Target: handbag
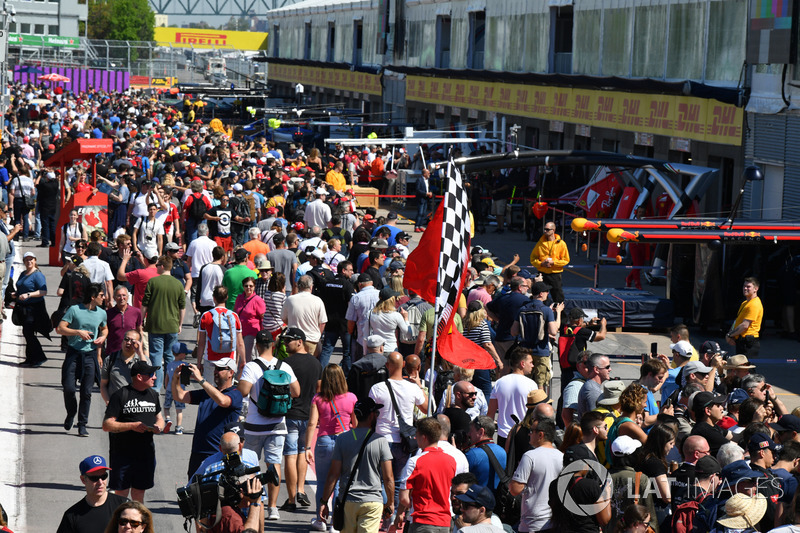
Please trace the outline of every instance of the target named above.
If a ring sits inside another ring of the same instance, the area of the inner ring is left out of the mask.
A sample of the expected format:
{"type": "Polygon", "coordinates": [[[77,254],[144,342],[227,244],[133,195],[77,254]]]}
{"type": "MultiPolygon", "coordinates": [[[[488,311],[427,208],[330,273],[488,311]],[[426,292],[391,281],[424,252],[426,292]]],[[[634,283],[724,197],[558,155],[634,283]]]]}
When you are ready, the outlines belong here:
{"type": "Polygon", "coordinates": [[[356,460],[351,471],[349,479],[344,491],[340,493],[338,498],[334,501],[334,505],[332,521],[333,528],[338,531],[341,531],[344,527],[344,507],[347,494],[353,482],[359,465],[361,461],[372,430],[368,430],[356,460]]]}
{"type": "Polygon", "coordinates": [[[520,522],[521,514],[521,494],[516,496],[511,495],[508,487],[512,477],[501,466],[496,457],[487,444],[483,444],[480,448],[486,453],[493,468],[499,480],[497,487],[494,491],[496,504],[493,512],[500,518],[503,523],[514,526],[520,522]]]}
{"type": "Polygon", "coordinates": [[[393,389],[389,382],[388,377],[385,382],[389,392],[392,401],[393,409],[395,413],[400,431],[402,448],[403,452],[410,454],[413,454],[418,448],[416,440],[416,427],[405,422],[401,415],[398,407],[393,389]]]}
{"type": "Polygon", "coordinates": [[[20,186],[20,191],[25,204],[26,208],[30,210],[34,209],[36,204],[36,200],[33,196],[25,194],[23,184],[22,186],[21,180],[19,176],[16,177],[20,186]]]}

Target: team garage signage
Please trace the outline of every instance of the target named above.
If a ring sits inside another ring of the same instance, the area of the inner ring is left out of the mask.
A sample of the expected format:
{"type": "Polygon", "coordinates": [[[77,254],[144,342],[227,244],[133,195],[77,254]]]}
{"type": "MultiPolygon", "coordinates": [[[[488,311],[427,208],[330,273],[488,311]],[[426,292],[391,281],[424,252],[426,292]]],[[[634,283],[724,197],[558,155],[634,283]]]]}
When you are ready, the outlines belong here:
{"type": "Polygon", "coordinates": [[[269,64],[269,79],[293,83],[299,82],[305,85],[326,87],[326,88],[356,92],[379,96],[383,93],[379,75],[342,69],[320,68],[299,65],[269,64]]]}
{"type": "Polygon", "coordinates": [[[643,133],[691,139],[704,142],[741,146],[744,109],[714,100],[682,96],[615,92],[462,80],[441,79],[418,76],[408,76],[406,90],[407,100],[555,121],[559,121],[643,133]]]}

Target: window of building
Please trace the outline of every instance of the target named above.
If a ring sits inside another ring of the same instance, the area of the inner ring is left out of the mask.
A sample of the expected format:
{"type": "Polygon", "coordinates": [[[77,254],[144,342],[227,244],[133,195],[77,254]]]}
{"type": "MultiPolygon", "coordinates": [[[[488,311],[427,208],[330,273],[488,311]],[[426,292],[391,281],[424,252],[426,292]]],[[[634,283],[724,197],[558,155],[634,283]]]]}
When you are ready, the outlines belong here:
{"type": "Polygon", "coordinates": [[[43,24],[35,24],[34,27],[34,34],[39,35],[44,35],[45,33],[45,25],[43,24]]]}
{"type": "Polygon", "coordinates": [[[311,60],[312,36],[312,26],[311,22],[305,22],[304,38],[304,42],[303,59],[307,60],[311,60]]]}
{"type": "Polygon", "coordinates": [[[363,21],[359,20],[354,22],[353,43],[353,56],[352,63],[357,66],[362,64],[363,56],[363,21]]]}
{"type": "Polygon", "coordinates": [[[485,40],[486,18],[486,14],[483,10],[478,12],[473,12],[469,14],[469,22],[470,26],[468,39],[467,68],[482,70],[484,66],[485,40]]]}
{"type": "Polygon", "coordinates": [[[329,22],[328,25],[327,43],[326,60],[328,62],[335,62],[335,41],[336,37],[335,30],[336,30],[334,22],[329,22]]]}
{"type": "Polygon", "coordinates": [[[553,72],[563,74],[572,74],[573,33],[574,23],[574,14],[572,6],[559,7],[552,8],[551,15],[553,22],[552,28],[553,60],[553,72]]]}
{"type": "Polygon", "coordinates": [[[60,35],[60,29],[59,25],[49,25],[48,32],[49,35],[53,35],[55,36],[60,35]]]}
{"type": "Polygon", "coordinates": [[[25,34],[31,34],[31,25],[28,23],[21,23],[20,26],[20,33],[25,34]]]}
{"type": "Polygon", "coordinates": [[[280,34],[279,30],[280,26],[278,25],[273,25],[271,38],[273,42],[272,51],[272,56],[276,58],[280,57],[280,34]]]}
{"type": "Polygon", "coordinates": [[[437,16],[436,39],[436,45],[435,66],[438,68],[450,68],[451,18],[448,16],[437,16]]]}

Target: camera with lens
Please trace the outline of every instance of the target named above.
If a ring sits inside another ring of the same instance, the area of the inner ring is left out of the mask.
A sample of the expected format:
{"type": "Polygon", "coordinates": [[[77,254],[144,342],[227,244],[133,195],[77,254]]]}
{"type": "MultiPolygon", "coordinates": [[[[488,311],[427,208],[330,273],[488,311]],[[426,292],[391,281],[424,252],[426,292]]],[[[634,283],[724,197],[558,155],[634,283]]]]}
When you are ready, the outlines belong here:
{"type": "Polygon", "coordinates": [[[247,493],[247,481],[253,473],[260,481],[264,485],[268,482],[278,485],[276,472],[269,472],[260,473],[258,466],[248,467],[242,463],[240,455],[236,453],[228,453],[223,458],[223,468],[195,478],[188,486],[177,488],[178,502],[182,516],[187,519],[200,519],[215,514],[221,518],[219,511],[223,506],[238,507],[244,495],[254,498],[258,495],[247,493]]]}

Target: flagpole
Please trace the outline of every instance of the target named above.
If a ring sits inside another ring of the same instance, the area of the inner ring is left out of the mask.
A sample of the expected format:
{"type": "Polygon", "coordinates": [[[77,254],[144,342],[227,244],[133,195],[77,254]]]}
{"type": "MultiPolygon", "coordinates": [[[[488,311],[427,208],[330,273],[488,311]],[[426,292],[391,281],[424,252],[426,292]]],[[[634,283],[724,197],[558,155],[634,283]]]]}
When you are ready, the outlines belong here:
{"type": "MultiPolygon", "coordinates": [[[[441,277],[438,275],[441,268],[441,242],[444,236],[443,233],[440,237],[440,249],[439,258],[437,264],[437,288],[436,292],[437,298],[434,302],[434,315],[433,332],[431,352],[431,358],[428,388],[429,401],[428,415],[432,417],[436,410],[434,390],[434,380],[438,332],[438,327],[441,315],[438,303],[438,298],[442,291],[441,282],[441,277]]],[[[448,163],[446,179],[451,179],[452,163],[452,157],[448,163]]],[[[444,232],[444,225],[442,225],[441,231],[444,232]]],[[[455,306],[453,311],[455,312],[455,306]]]]}

